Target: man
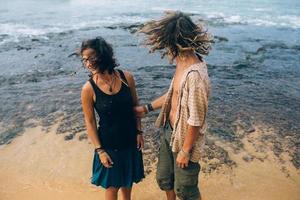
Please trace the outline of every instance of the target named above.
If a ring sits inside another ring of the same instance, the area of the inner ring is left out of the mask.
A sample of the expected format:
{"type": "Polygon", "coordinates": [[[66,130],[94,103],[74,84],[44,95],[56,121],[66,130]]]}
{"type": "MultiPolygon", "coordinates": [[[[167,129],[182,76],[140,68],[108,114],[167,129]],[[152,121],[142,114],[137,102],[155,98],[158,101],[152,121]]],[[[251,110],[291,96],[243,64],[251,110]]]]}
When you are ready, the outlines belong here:
{"type": "Polygon", "coordinates": [[[167,56],[171,62],[176,61],[176,69],[171,83],[167,93],[148,104],[144,106],[139,106],[134,109],[138,115],[142,115],[151,111],[162,108],[155,124],[159,127],[163,127],[164,133],[162,136],[157,169],[157,181],[160,188],[166,192],[167,200],[175,200],[176,196],[182,200],[196,200],[201,199],[198,183],[198,177],[200,170],[199,162],[204,144],[206,125],[206,117],[210,87],[210,82],[208,77],[206,64],[201,56],[209,53],[212,37],[205,31],[201,25],[196,25],[189,16],[181,12],[168,12],[162,19],[148,22],[141,28],[140,33],[146,34],[145,44],[151,46],[150,53],[157,50],[162,51],[162,57],[167,56]]]}

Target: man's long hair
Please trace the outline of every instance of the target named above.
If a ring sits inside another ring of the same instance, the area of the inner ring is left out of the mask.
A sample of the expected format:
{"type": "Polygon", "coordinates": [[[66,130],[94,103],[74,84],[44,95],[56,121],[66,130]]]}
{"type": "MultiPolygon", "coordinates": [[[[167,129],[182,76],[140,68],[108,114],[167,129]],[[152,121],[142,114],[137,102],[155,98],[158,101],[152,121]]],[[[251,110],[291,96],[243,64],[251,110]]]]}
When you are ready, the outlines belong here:
{"type": "Polygon", "coordinates": [[[195,52],[199,56],[208,54],[211,48],[211,43],[213,42],[213,38],[211,34],[209,34],[202,24],[195,24],[189,16],[179,11],[168,11],[164,17],[158,20],[153,20],[145,24],[139,31],[139,33],[142,33],[146,36],[144,44],[151,46],[150,53],[157,51],[157,50],[161,52],[162,59],[167,55],[172,63],[177,56],[179,56],[186,51],[191,50],[195,52]]]}

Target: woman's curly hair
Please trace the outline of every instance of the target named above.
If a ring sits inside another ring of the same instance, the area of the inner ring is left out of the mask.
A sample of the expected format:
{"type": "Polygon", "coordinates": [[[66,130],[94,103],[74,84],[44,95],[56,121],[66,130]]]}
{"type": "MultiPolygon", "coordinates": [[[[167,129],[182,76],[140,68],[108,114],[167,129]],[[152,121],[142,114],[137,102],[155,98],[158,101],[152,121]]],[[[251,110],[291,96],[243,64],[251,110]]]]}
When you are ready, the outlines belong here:
{"type": "Polygon", "coordinates": [[[114,56],[114,54],[112,46],[101,37],[95,37],[97,38],[87,40],[82,42],[80,50],[81,55],[83,51],[90,48],[94,50],[96,54],[95,57],[96,55],[95,67],[102,73],[107,70],[110,74],[115,70],[113,69],[119,65],[116,60],[114,56]]]}
{"type": "Polygon", "coordinates": [[[146,35],[145,42],[144,44],[151,46],[150,53],[157,51],[157,50],[161,52],[162,58],[168,55],[171,62],[178,56],[180,56],[183,52],[188,50],[192,50],[199,56],[208,54],[211,48],[211,43],[213,42],[213,38],[211,34],[209,34],[202,24],[195,24],[189,16],[179,11],[168,11],[164,17],[158,20],[153,20],[145,24],[138,32],[146,35]]]}

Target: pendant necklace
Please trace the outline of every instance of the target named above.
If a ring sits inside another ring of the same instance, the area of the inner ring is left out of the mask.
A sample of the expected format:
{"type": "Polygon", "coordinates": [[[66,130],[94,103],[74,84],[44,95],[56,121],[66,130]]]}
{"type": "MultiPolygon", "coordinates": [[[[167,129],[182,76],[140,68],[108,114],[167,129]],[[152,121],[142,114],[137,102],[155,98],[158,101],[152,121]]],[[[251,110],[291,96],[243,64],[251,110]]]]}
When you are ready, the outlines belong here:
{"type": "MultiPolygon", "coordinates": [[[[105,83],[105,84],[109,86],[109,92],[112,93],[113,91],[113,89],[115,81],[115,76],[113,73],[112,76],[111,82],[109,82],[103,78],[100,79],[105,83]]],[[[98,76],[96,76],[96,83],[98,79],[98,76]]],[[[97,74],[99,73],[95,73],[93,75],[97,74]]]]}

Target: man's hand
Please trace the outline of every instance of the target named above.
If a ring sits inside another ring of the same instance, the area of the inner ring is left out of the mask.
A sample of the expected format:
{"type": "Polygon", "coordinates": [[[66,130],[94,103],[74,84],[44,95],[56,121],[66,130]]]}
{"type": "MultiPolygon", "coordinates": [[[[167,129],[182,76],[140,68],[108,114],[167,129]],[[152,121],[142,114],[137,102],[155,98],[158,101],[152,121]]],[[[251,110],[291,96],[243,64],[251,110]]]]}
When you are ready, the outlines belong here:
{"type": "Polygon", "coordinates": [[[176,163],[179,168],[184,168],[188,166],[189,161],[189,157],[188,153],[185,152],[181,150],[178,154],[176,159],[176,163]]]}

